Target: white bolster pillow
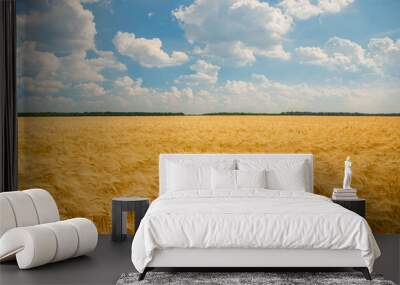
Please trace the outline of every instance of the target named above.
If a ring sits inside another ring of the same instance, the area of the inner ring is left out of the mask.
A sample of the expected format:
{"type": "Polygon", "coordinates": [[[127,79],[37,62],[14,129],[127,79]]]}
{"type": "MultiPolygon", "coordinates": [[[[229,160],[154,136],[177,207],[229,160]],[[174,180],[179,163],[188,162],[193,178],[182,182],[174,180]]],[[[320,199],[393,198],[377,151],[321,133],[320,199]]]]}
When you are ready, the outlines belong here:
{"type": "Polygon", "coordinates": [[[63,222],[71,224],[76,230],[78,234],[78,246],[76,251],[73,257],[83,255],[94,250],[96,247],[98,240],[98,233],[96,227],[92,221],[84,218],[74,218],[67,220],[63,221],[63,222]]]}
{"type": "Polygon", "coordinates": [[[4,196],[0,195],[0,237],[6,232],[11,229],[17,227],[17,226],[14,213],[11,205],[8,199],[4,196]]]}
{"type": "Polygon", "coordinates": [[[68,220],[26,227],[20,227],[9,230],[0,238],[0,261],[9,260],[15,256],[20,269],[26,269],[36,267],[47,263],[54,262],[85,254],[95,249],[98,239],[97,230],[92,221],[82,218],[76,218],[68,220]]]}
{"type": "Polygon", "coordinates": [[[42,225],[35,225],[37,226],[20,227],[9,230],[0,238],[0,260],[10,260],[16,257],[18,265],[20,269],[26,269],[42,265],[51,262],[56,252],[57,246],[57,242],[52,230],[42,225]]]}

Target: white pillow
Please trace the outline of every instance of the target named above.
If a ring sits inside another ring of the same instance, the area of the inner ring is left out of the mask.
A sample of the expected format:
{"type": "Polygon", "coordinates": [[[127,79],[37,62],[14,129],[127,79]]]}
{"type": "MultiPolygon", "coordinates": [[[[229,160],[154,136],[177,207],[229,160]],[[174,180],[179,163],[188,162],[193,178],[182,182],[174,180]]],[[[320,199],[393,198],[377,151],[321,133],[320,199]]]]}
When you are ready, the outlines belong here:
{"type": "Polygon", "coordinates": [[[223,189],[228,190],[235,190],[236,188],[236,170],[224,169],[220,169],[212,168],[211,173],[211,181],[212,189],[215,190],[219,190],[223,189]]]}
{"type": "Polygon", "coordinates": [[[178,164],[169,161],[168,166],[168,175],[167,182],[168,190],[171,191],[199,190],[207,190],[211,189],[211,168],[206,166],[197,167],[178,164]]]}
{"type": "Polygon", "coordinates": [[[212,167],[218,169],[236,169],[236,160],[231,158],[230,159],[224,158],[215,158],[211,157],[209,158],[205,157],[201,158],[192,158],[183,156],[179,158],[176,158],[166,159],[167,167],[169,163],[172,163],[186,166],[201,167],[212,167]]]}
{"type": "Polygon", "coordinates": [[[306,180],[304,168],[305,164],[299,165],[295,168],[283,169],[269,169],[267,172],[268,189],[279,190],[304,191],[302,192],[306,192],[306,180]]]}
{"type": "Polygon", "coordinates": [[[257,169],[260,170],[265,169],[266,171],[267,188],[274,190],[306,191],[307,187],[306,168],[307,166],[304,160],[288,159],[283,160],[277,159],[242,159],[238,161],[238,168],[241,170],[253,170],[257,169]]]}
{"type": "Polygon", "coordinates": [[[236,171],[237,179],[237,187],[240,188],[267,188],[267,181],[266,170],[264,169],[262,170],[238,170],[236,171]]]}

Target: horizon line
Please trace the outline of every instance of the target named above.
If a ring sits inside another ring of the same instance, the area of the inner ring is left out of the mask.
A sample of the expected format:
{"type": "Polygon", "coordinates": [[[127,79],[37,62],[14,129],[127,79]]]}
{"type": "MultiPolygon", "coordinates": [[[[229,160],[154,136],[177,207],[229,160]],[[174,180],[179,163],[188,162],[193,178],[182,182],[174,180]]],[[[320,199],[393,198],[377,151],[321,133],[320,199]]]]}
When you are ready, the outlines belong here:
{"type": "Polygon", "coordinates": [[[18,112],[18,117],[63,117],[96,116],[400,116],[400,113],[372,113],[350,112],[317,112],[299,111],[295,111],[272,113],[248,112],[224,112],[198,113],[170,112],[116,112],[107,111],[103,112],[18,112]]]}

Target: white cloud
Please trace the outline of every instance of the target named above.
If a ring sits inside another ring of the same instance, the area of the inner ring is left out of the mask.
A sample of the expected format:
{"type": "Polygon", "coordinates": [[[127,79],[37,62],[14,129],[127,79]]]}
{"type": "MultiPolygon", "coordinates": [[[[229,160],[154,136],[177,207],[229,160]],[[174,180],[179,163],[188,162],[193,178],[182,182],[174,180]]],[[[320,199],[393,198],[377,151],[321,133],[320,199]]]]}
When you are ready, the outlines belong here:
{"type": "Polygon", "coordinates": [[[81,3],[97,3],[101,0],[80,0],[81,3]]]}
{"type": "Polygon", "coordinates": [[[39,51],[37,50],[35,42],[24,42],[17,50],[18,71],[22,74],[27,75],[36,75],[40,73],[48,75],[53,73],[57,71],[60,67],[61,63],[60,59],[52,53],[39,51]]]}
{"type": "Polygon", "coordinates": [[[352,72],[368,71],[382,74],[386,72],[397,74],[399,75],[400,53],[400,41],[396,42],[388,37],[382,38],[371,38],[366,49],[358,44],[347,39],[343,39],[338,37],[332,37],[322,48],[318,47],[302,47],[296,48],[296,53],[301,63],[317,65],[323,66],[328,68],[342,70],[352,72]]]}
{"type": "Polygon", "coordinates": [[[37,0],[33,5],[28,13],[18,15],[19,24],[23,24],[27,32],[22,35],[22,42],[17,50],[19,84],[20,90],[35,93],[56,93],[70,87],[71,92],[87,96],[93,96],[105,94],[104,88],[94,82],[106,81],[102,71],[111,69],[119,71],[126,71],[126,66],[117,60],[112,51],[102,51],[95,48],[94,37],[96,32],[93,14],[82,6],[81,2],[77,0],[65,1],[51,1],[37,0]],[[92,51],[93,55],[88,59],[88,51],[92,51]]]}
{"type": "Polygon", "coordinates": [[[312,17],[323,14],[330,14],[337,13],[351,4],[355,0],[319,0],[315,1],[305,0],[283,0],[277,5],[280,7],[288,14],[295,18],[302,20],[306,20],[312,17]]]}
{"type": "Polygon", "coordinates": [[[97,81],[105,81],[104,76],[99,72],[102,69],[90,64],[90,61],[86,59],[86,52],[80,52],[78,53],[74,53],[68,56],[60,58],[62,62],[62,68],[60,68],[55,76],[59,77],[65,82],[70,82],[70,83],[74,82],[97,81]]]}
{"type": "Polygon", "coordinates": [[[267,79],[264,75],[254,74],[251,80],[246,81],[242,80],[229,80],[218,89],[218,95],[225,99],[223,101],[224,109],[229,112],[277,112],[295,110],[304,110],[309,103],[313,100],[316,94],[312,92],[307,92],[306,85],[288,85],[267,79]]]}
{"type": "Polygon", "coordinates": [[[18,103],[18,110],[22,112],[66,112],[76,110],[80,103],[71,98],[60,96],[55,96],[48,94],[39,94],[41,95],[25,96],[20,96],[17,101],[18,103]]]}
{"type": "Polygon", "coordinates": [[[319,64],[323,64],[330,59],[328,55],[325,51],[318,47],[298,47],[300,48],[296,48],[296,51],[300,57],[302,63],[319,64]]]}
{"type": "Polygon", "coordinates": [[[215,65],[214,65],[203,60],[199,60],[189,68],[195,73],[187,75],[182,75],[178,78],[176,82],[179,83],[191,84],[196,85],[203,83],[212,84],[216,83],[218,79],[218,72],[220,68],[219,66],[215,65]]]}
{"type": "Polygon", "coordinates": [[[186,87],[182,89],[178,89],[177,87],[173,86],[170,91],[167,91],[163,93],[163,96],[166,97],[171,96],[177,98],[193,98],[193,91],[190,87],[186,87]]]}
{"type": "Polygon", "coordinates": [[[383,84],[375,82],[353,85],[306,84],[287,84],[282,82],[271,80],[260,74],[254,74],[250,80],[229,80],[220,86],[213,92],[219,101],[212,107],[219,111],[236,112],[271,112],[294,111],[351,112],[396,112],[396,103],[398,107],[400,97],[395,104],[392,96],[399,92],[399,85],[387,83],[383,84]],[[392,101],[390,103],[386,102],[388,98],[392,101]]]}
{"type": "Polygon", "coordinates": [[[162,43],[160,39],[156,38],[151,39],[141,38],[137,38],[133,33],[119,32],[114,36],[113,42],[116,48],[120,53],[129,57],[136,61],[143,66],[148,67],[159,67],[157,68],[179,65],[184,63],[188,61],[188,57],[186,53],[178,51],[173,51],[170,55],[162,50],[162,43]]]}
{"type": "Polygon", "coordinates": [[[197,0],[189,6],[183,6],[173,11],[173,15],[180,23],[185,33],[186,39],[191,43],[196,45],[198,54],[225,62],[232,62],[233,64],[244,65],[253,63],[256,59],[256,56],[263,56],[287,59],[291,56],[283,49],[282,44],[284,37],[290,30],[292,23],[292,18],[284,13],[278,8],[270,6],[268,3],[255,0],[223,0],[219,1],[209,0],[197,0]]]}
{"type": "Polygon", "coordinates": [[[28,91],[32,93],[39,93],[45,94],[50,93],[54,93],[58,92],[64,88],[65,86],[61,81],[49,79],[37,80],[30,77],[20,77],[18,80],[18,85],[20,86],[24,86],[24,88],[28,91]]]}
{"type": "MultiPolygon", "coordinates": [[[[307,18],[318,14],[338,12],[352,1],[312,1],[320,10],[317,14],[295,15],[291,12],[282,12],[284,6],[274,7],[260,0],[198,0],[188,6],[177,9],[172,13],[183,27],[186,37],[193,45],[193,53],[200,58],[191,67],[193,73],[179,76],[176,85],[161,89],[144,86],[142,80],[117,73],[107,79],[105,70],[111,69],[115,72],[126,71],[126,66],[117,59],[113,52],[97,50],[94,40],[96,32],[93,14],[77,0],[62,1],[37,1],[33,10],[24,16],[19,15],[18,20],[31,24],[27,29],[26,40],[18,49],[19,64],[25,66],[19,77],[19,86],[30,92],[29,96],[20,96],[19,101],[20,110],[29,111],[156,111],[193,113],[212,112],[277,112],[294,110],[315,111],[335,111],[396,112],[399,105],[399,84],[389,80],[374,82],[338,85],[320,84],[292,84],[271,80],[257,73],[247,80],[229,80],[222,82],[218,79],[220,64],[248,65],[253,63],[261,56],[289,59],[290,55],[283,48],[283,43],[292,26],[293,18],[307,18]],[[65,28],[65,23],[71,24],[65,28]]],[[[400,58],[399,40],[395,41],[387,37],[371,39],[367,47],[363,47],[352,41],[335,37],[321,47],[299,47],[295,53],[303,63],[326,66],[334,69],[354,72],[363,70],[399,74],[400,58]]],[[[190,60],[184,52],[164,50],[160,39],[137,38],[134,34],[118,33],[113,41],[119,51],[147,67],[161,67],[182,64],[190,60]]]]}
{"type": "Polygon", "coordinates": [[[18,26],[24,27],[24,37],[26,41],[36,41],[41,50],[67,54],[76,51],[82,51],[90,49],[95,49],[95,37],[96,31],[93,13],[89,10],[84,8],[79,0],[57,1],[48,1],[40,0],[40,9],[33,9],[27,14],[17,15],[18,26]]]}
{"type": "Polygon", "coordinates": [[[58,69],[55,75],[65,82],[75,82],[98,81],[104,81],[105,79],[102,72],[107,69],[112,69],[120,71],[126,70],[126,66],[115,59],[113,52],[109,51],[97,51],[96,53],[97,57],[92,58],[88,59],[86,52],[76,52],[68,56],[58,58],[60,59],[62,68],[58,69]]]}
{"type": "Polygon", "coordinates": [[[323,48],[315,47],[300,47],[295,49],[301,63],[325,66],[325,67],[330,68],[339,69],[352,72],[357,72],[363,70],[368,70],[377,71],[375,63],[368,55],[366,51],[358,44],[347,39],[343,39],[338,37],[333,37],[327,41],[323,48]]]}
{"type": "Polygon", "coordinates": [[[256,56],[253,49],[245,46],[239,41],[236,42],[208,44],[203,48],[197,47],[192,51],[195,55],[203,57],[219,63],[222,65],[228,65],[243,66],[253,64],[256,60],[256,56]]]}
{"type": "Polygon", "coordinates": [[[400,40],[395,41],[388,37],[382,38],[371,38],[368,44],[369,55],[372,59],[377,67],[384,70],[391,75],[400,76],[400,40]]]}
{"type": "Polygon", "coordinates": [[[289,60],[291,57],[290,53],[285,51],[282,45],[274,45],[269,48],[270,49],[264,50],[265,49],[255,48],[254,50],[254,54],[267,57],[274,58],[279,58],[283,60],[289,60]]]}
{"type": "Polygon", "coordinates": [[[227,80],[225,84],[220,90],[224,93],[232,94],[237,95],[244,94],[248,94],[252,92],[255,92],[257,89],[255,85],[249,81],[237,80],[227,80]]]}
{"type": "Polygon", "coordinates": [[[122,76],[124,77],[117,78],[113,83],[113,91],[117,94],[121,96],[123,96],[130,95],[128,96],[143,95],[144,92],[145,94],[146,89],[142,87],[142,80],[140,79],[135,80],[128,76],[122,76]]]}
{"type": "Polygon", "coordinates": [[[141,78],[135,79],[129,76],[125,76],[114,79],[112,87],[108,92],[112,96],[122,97],[126,99],[137,97],[141,97],[142,98],[133,100],[146,100],[155,102],[154,107],[167,97],[178,98],[193,97],[193,93],[191,88],[187,87],[179,89],[173,85],[169,90],[161,90],[154,88],[147,88],[142,85],[143,83],[141,78]]]}
{"type": "Polygon", "coordinates": [[[368,44],[368,47],[372,52],[377,53],[383,53],[387,54],[393,52],[397,53],[400,49],[400,40],[395,41],[388,37],[384,37],[384,38],[371,38],[368,44]]]}
{"type": "Polygon", "coordinates": [[[75,88],[80,96],[88,97],[97,96],[101,96],[106,94],[106,90],[101,86],[93,82],[90,82],[86,83],[82,83],[76,86],[75,88]]]}
{"type": "Polygon", "coordinates": [[[22,72],[21,76],[28,76],[36,79],[37,80],[44,80],[49,79],[61,81],[67,84],[76,82],[99,81],[104,81],[105,79],[101,72],[106,69],[126,70],[126,66],[122,63],[118,62],[111,51],[97,51],[96,54],[98,56],[88,59],[85,51],[74,52],[70,55],[57,57],[54,53],[39,51],[35,42],[25,42],[17,49],[20,68],[22,72]]]}
{"type": "Polygon", "coordinates": [[[93,58],[88,60],[93,67],[99,70],[107,69],[108,68],[123,71],[127,70],[126,66],[122,63],[117,60],[112,51],[95,51],[98,56],[97,58],[93,58]]]}
{"type": "MultiPolygon", "coordinates": [[[[141,80],[126,76],[117,78],[109,89],[98,88],[92,84],[80,84],[80,90],[91,90],[87,96],[70,97],[66,95],[65,100],[65,108],[61,111],[145,111],[199,113],[212,112],[268,112],[297,111],[348,112],[396,112],[400,103],[398,95],[400,86],[396,81],[374,82],[353,85],[349,84],[341,85],[319,84],[289,84],[269,79],[262,74],[254,74],[249,80],[229,80],[212,86],[202,85],[195,89],[186,86],[181,88],[173,86],[168,89],[147,88],[143,86],[141,80]],[[101,96],[92,96],[98,89],[101,96]]],[[[63,101],[59,95],[22,96],[19,103],[25,111],[57,111],[63,101]]]]}

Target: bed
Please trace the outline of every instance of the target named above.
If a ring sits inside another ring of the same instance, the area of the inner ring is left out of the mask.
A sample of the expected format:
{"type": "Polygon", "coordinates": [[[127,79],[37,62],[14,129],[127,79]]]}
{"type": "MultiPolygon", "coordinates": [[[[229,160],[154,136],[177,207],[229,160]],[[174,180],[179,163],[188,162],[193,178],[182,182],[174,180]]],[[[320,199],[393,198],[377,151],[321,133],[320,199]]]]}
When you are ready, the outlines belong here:
{"type": "Polygon", "coordinates": [[[161,154],[159,162],[159,197],[154,200],[136,232],[132,245],[132,261],[136,269],[141,273],[138,279],[143,279],[147,271],[155,268],[212,267],[248,268],[293,267],[351,267],[363,272],[365,278],[370,279],[374,261],[381,254],[366,220],[360,216],[334,203],[328,198],[313,193],[313,156],[309,154],[161,154]]]}

